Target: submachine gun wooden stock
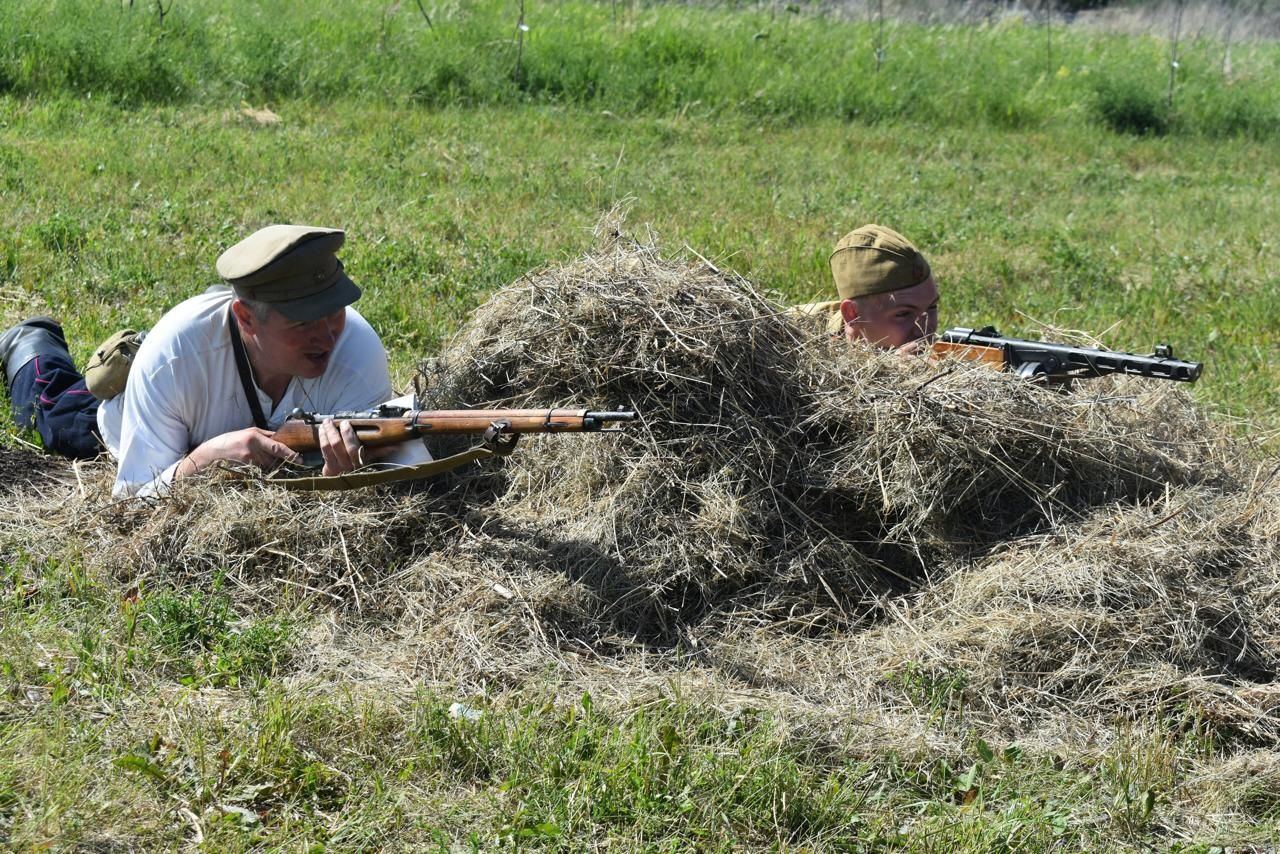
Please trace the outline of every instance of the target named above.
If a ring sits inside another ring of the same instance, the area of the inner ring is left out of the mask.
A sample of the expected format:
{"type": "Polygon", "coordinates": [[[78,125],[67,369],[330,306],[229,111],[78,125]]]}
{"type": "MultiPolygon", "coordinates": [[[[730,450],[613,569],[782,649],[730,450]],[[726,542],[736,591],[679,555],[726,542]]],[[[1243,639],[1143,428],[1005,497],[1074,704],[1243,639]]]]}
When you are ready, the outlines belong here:
{"type": "Polygon", "coordinates": [[[1176,360],[1169,344],[1158,345],[1151,356],[1004,337],[991,326],[982,329],[952,328],[942,332],[932,346],[934,355],[956,357],[984,363],[1000,369],[1012,371],[1020,376],[1056,385],[1068,385],[1073,379],[1125,374],[1182,382],[1195,382],[1202,374],[1202,363],[1176,360]]]}

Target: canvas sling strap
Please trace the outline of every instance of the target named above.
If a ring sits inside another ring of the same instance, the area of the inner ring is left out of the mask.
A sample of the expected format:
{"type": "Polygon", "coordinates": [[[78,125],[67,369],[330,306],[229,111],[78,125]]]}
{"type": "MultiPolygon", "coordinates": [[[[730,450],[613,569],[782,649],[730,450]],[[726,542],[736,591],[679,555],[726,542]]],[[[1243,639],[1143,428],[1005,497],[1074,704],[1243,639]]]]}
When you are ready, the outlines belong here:
{"type": "Polygon", "coordinates": [[[228,323],[236,365],[244,394],[254,420],[254,424],[260,429],[269,429],[260,404],[252,377],[246,351],[239,330],[239,324],[228,307],[228,323]]]}

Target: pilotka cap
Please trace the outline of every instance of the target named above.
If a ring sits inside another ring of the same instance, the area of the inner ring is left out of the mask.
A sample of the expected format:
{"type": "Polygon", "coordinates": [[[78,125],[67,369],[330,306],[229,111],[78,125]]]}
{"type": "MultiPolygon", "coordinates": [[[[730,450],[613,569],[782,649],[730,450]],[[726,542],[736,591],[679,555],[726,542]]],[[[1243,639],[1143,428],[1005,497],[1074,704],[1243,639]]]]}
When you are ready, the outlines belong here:
{"type": "Polygon", "coordinates": [[[343,230],[301,225],[284,225],[276,224],[259,230],[222,253],[216,264],[217,272],[232,288],[238,297],[269,304],[291,321],[302,322],[318,319],[353,303],[361,296],[361,290],[346,274],[336,253],[346,240],[343,230]]]}
{"type": "Polygon", "coordinates": [[[868,224],[851,232],[841,239],[830,257],[830,263],[838,294],[842,300],[901,290],[923,283],[931,275],[929,264],[917,249],[901,234],[884,226],[868,224]]]}

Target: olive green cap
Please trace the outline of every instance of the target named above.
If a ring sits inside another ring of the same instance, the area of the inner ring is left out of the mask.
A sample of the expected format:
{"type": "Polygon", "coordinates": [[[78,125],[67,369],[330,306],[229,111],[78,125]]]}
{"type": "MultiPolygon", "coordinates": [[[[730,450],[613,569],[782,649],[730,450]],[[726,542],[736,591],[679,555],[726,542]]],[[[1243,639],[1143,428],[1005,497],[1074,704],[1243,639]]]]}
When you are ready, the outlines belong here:
{"type": "Polygon", "coordinates": [[[323,317],[355,302],[361,296],[361,290],[346,274],[336,252],[344,244],[345,236],[343,230],[300,225],[270,225],[256,232],[225,251],[217,260],[216,271],[232,288],[238,297],[266,303],[292,321],[304,322],[323,317]]]}
{"type": "Polygon", "coordinates": [[[884,226],[867,224],[851,232],[841,239],[830,257],[830,263],[838,294],[842,300],[901,290],[923,283],[931,275],[929,264],[917,249],[901,234],[884,226]]]}

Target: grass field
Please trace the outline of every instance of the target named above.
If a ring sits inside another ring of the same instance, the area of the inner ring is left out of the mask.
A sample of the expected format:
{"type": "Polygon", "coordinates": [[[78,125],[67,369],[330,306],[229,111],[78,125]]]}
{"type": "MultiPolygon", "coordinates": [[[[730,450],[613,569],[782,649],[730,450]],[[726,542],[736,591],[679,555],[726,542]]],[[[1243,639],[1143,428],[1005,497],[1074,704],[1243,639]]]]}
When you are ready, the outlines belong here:
{"type": "Polygon", "coordinates": [[[925,247],[943,285],[946,325],[994,324],[1008,334],[1036,335],[1042,324],[1092,331],[1114,348],[1142,351],[1163,340],[1207,365],[1202,398],[1269,425],[1280,385],[1276,364],[1259,333],[1280,323],[1274,292],[1277,249],[1269,234],[1277,161],[1275,146],[1247,140],[1133,139],[1085,128],[1068,134],[987,129],[980,132],[915,125],[859,126],[829,121],[770,127],[737,117],[711,122],[685,117],[619,117],[555,106],[422,110],[350,103],[279,105],[280,125],[260,126],[231,106],[122,108],[66,98],[0,103],[8,196],[4,270],[12,300],[9,319],[44,310],[65,318],[81,357],[116,326],[152,324],[167,305],[213,280],[212,261],[223,248],[262,223],[279,220],[333,223],[349,229],[348,266],[370,289],[361,309],[381,328],[402,377],[492,289],[543,263],[569,257],[588,246],[594,221],[615,203],[630,199],[631,222],[648,224],[677,251],[685,244],[790,300],[818,299],[829,292],[826,256],[842,232],[865,221],[891,223],[925,247]]]}
{"type": "MultiPolygon", "coordinates": [[[[1046,327],[1086,331],[1113,348],[1145,353],[1159,341],[1207,365],[1195,399],[1241,421],[1240,432],[1270,435],[1280,424],[1280,365],[1269,345],[1280,318],[1275,198],[1280,197],[1280,48],[1264,42],[1236,51],[1232,78],[1222,77],[1220,45],[1188,42],[1170,106],[1167,42],[1061,31],[1048,57],[1044,31],[1015,23],[972,28],[890,26],[884,69],[874,73],[875,27],[786,12],[528,1],[529,34],[516,70],[515,3],[443,3],[427,25],[415,6],[344,2],[304,16],[290,3],[177,2],[162,22],[146,3],[14,1],[0,25],[0,320],[44,312],[63,319],[78,359],[118,326],[148,327],[173,303],[212,282],[219,251],[267,222],[306,222],[347,228],[346,267],[367,292],[359,307],[381,333],[401,384],[494,289],[588,249],[598,217],[620,203],[672,253],[695,251],[790,302],[828,295],[827,252],[841,234],[869,220],[897,227],[924,248],[942,285],[944,325],[997,325],[1003,333],[1035,337],[1046,327]]],[[[248,610],[225,587],[173,581],[141,590],[81,557],[83,542],[67,533],[58,561],[23,557],[6,531],[0,618],[0,844],[18,850],[171,848],[204,844],[211,850],[542,848],[945,850],[1220,850],[1221,845],[1277,846],[1274,771],[1238,777],[1231,792],[1186,770],[1224,757],[1195,720],[1124,721],[1092,751],[1069,755],[987,742],[952,701],[964,677],[893,673],[920,716],[962,749],[846,742],[822,727],[840,708],[751,708],[738,697],[708,697],[682,684],[678,653],[653,666],[668,675],[640,687],[552,670],[514,686],[350,681],[319,649],[408,643],[374,618],[350,618],[301,591],[248,610]],[[1218,821],[1188,827],[1177,818],[1190,802],[1224,798],[1218,821]],[[482,712],[475,721],[449,708],[457,700],[482,712]]]]}

